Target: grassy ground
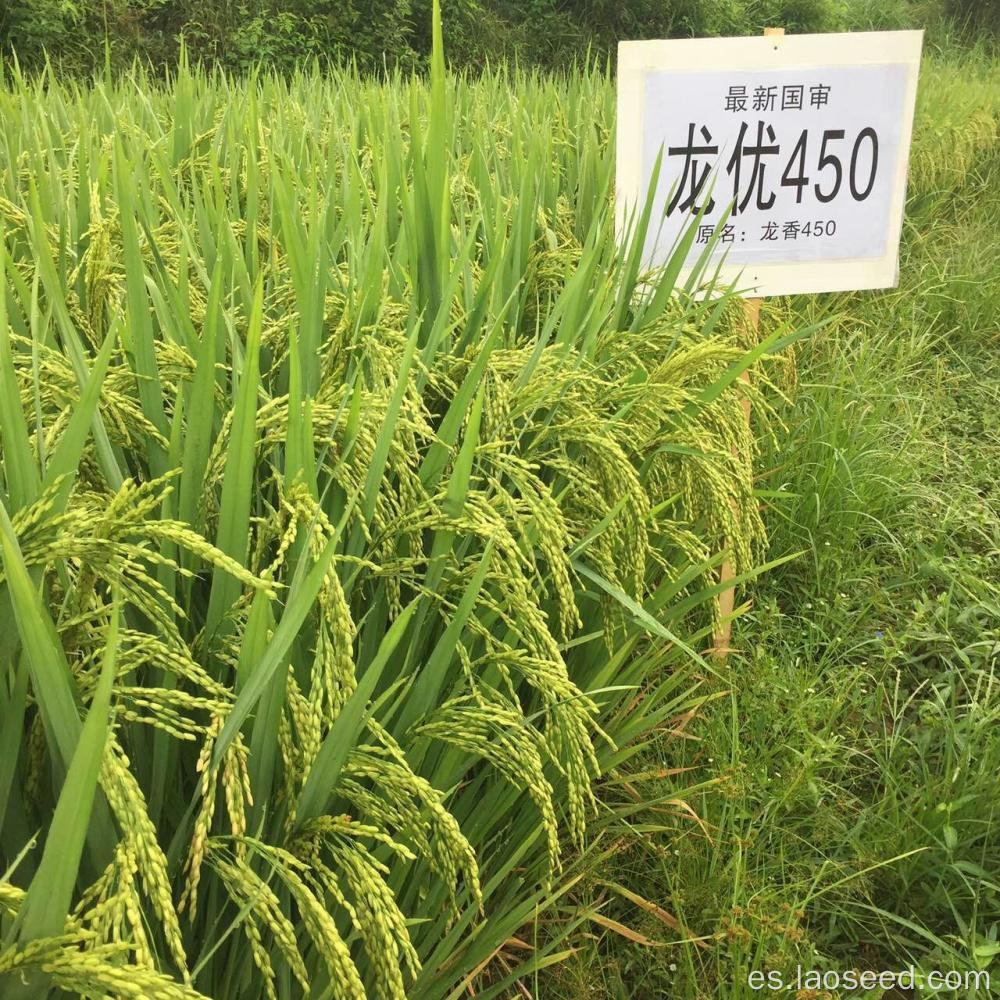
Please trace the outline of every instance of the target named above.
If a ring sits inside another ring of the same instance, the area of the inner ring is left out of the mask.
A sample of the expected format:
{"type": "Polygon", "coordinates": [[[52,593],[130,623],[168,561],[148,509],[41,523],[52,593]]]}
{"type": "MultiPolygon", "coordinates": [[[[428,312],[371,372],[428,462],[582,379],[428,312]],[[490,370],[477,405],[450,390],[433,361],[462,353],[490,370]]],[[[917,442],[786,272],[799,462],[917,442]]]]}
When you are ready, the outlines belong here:
{"type": "MultiPolygon", "coordinates": [[[[692,768],[672,780],[697,817],[680,805],[649,817],[646,828],[666,831],[622,843],[618,870],[592,890],[605,915],[626,926],[604,927],[561,973],[555,996],[726,998],[761,996],[746,985],[754,969],[980,969],[990,967],[1000,989],[1000,795],[1000,663],[1000,416],[1000,162],[995,139],[999,74],[981,59],[965,57],[926,65],[899,290],[769,304],[772,313],[829,314],[839,318],[800,351],[784,431],[766,452],[761,483],[774,556],[802,550],[804,555],[770,574],[748,595],[753,605],[734,631],[740,649],[708,710],[664,738],[660,768],[692,768]],[[664,907],[683,927],[608,890],[612,879],[664,907]],[[686,937],[703,937],[701,944],[652,946],[686,937]]],[[[968,989],[940,996],[992,996],[968,989]]]]}

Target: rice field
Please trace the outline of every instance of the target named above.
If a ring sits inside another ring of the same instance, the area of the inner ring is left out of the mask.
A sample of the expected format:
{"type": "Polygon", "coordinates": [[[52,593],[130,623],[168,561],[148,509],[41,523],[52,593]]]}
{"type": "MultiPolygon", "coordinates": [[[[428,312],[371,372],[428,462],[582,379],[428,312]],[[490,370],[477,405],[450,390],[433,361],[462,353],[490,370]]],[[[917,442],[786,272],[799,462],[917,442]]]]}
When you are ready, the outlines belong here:
{"type": "Polygon", "coordinates": [[[729,547],[739,573],[753,573],[763,535],[738,375],[784,344],[778,333],[751,354],[726,302],[695,303],[670,278],[652,287],[612,233],[611,81],[597,70],[557,79],[503,72],[474,81],[446,78],[439,44],[430,80],[398,76],[381,83],[351,75],[229,78],[183,68],[164,86],[141,76],[86,85],[8,77],[0,94],[0,392],[2,444],[0,626],[3,996],[41,996],[420,998],[507,996],[512,983],[561,959],[588,913],[553,919],[554,905],[603,851],[626,811],[599,805],[600,785],[667,722],[700,704],[719,562],[729,547]]]}
{"type": "MultiPolygon", "coordinates": [[[[707,654],[718,619],[718,567],[729,557],[742,582],[796,565],[801,539],[772,552],[761,470],[781,448],[796,369],[790,345],[815,330],[817,317],[777,303],[755,344],[731,295],[698,301],[676,283],[679,256],[653,281],[638,268],[645,218],[623,247],[614,235],[614,79],[598,68],[551,76],[504,68],[474,78],[446,73],[438,37],[430,77],[367,78],[348,71],[232,78],[182,65],[168,82],[132,75],[83,83],[7,73],[0,81],[0,963],[2,997],[420,1000],[552,995],[595,933],[632,947],[651,943],[633,927],[637,913],[697,957],[712,937],[615,869],[627,836],[673,843],[657,815],[703,827],[701,801],[720,781],[662,760],[664,734],[681,733],[724,696],[735,675],[707,654]]],[[[933,100],[919,109],[911,192],[930,201],[961,184],[996,138],[997,117],[961,70],[930,62],[933,100]]]]}

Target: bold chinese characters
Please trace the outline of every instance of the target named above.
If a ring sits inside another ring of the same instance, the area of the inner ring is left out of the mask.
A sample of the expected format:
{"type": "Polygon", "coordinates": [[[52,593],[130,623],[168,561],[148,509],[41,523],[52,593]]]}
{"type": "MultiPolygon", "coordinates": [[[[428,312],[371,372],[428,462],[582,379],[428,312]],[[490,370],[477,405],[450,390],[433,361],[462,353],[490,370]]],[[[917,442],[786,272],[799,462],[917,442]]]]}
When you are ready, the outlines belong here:
{"type": "MultiPolygon", "coordinates": [[[[677,179],[665,213],[711,213],[719,200],[730,205],[733,217],[749,211],[768,211],[774,206],[778,189],[792,188],[797,205],[811,200],[825,206],[841,195],[862,203],[874,189],[879,161],[879,140],[875,128],[865,126],[849,137],[844,129],[803,129],[780,136],[765,115],[769,112],[823,108],[829,105],[831,87],[824,84],[760,85],[730,85],[724,97],[724,111],[743,115],[730,153],[720,158],[720,144],[705,124],[687,122],[685,140],[666,149],[668,161],[678,162],[677,179]],[[728,184],[715,175],[724,171],[728,184]]],[[[775,222],[775,227],[760,238],[771,241],[784,222],[775,222]]]]}

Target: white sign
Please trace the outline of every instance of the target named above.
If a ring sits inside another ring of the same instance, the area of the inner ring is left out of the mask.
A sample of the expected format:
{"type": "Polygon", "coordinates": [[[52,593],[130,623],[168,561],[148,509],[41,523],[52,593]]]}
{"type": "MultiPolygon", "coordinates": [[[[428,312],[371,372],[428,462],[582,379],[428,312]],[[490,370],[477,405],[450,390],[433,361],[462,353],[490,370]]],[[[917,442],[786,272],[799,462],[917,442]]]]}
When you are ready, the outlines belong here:
{"type": "Polygon", "coordinates": [[[758,296],[896,286],[898,279],[898,251],[922,37],[921,31],[628,42],[619,44],[616,209],[621,234],[644,205],[658,158],[661,162],[644,254],[647,266],[664,265],[680,237],[703,211],[688,258],[689,266],[712,246],[710,274],[721,265],[720,281],[735,284],[743,294],[758,296]]]}

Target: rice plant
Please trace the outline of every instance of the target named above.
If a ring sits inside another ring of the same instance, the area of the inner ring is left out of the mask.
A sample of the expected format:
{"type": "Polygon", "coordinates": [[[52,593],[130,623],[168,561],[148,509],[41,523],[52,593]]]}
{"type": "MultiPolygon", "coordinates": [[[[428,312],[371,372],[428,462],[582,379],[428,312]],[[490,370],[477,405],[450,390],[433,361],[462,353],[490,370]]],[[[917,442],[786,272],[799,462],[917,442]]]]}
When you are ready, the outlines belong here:
{"type": "Polygon", "coordinates": [[[588,914],[559,911],[558,902],[607,843],[615,812],[600,805],[601,777],[624,765],[667,720],[699,703],[718,567],[728,548],[740,574],[750,573],[762,529],[752,483],[753,443],[743,417],[745,370],[788,340],[782,329],[751,351],[722,298],[696,298],[674,285],[681,254],[653,281],[613,233],[613,86],[595,69],[553,79],[502,70],[475,80],[445,75],[438,24],[431,78],[366,79],[348,72],[232,79],[183,67],[165,86],[135,74],[85,85],[9,76],[0,89],[0,743],[2,847],[0,985],[4,997],[420,998],[507,997],[521,977],[559,960],[588,914]]]}

